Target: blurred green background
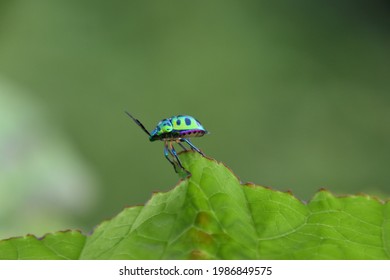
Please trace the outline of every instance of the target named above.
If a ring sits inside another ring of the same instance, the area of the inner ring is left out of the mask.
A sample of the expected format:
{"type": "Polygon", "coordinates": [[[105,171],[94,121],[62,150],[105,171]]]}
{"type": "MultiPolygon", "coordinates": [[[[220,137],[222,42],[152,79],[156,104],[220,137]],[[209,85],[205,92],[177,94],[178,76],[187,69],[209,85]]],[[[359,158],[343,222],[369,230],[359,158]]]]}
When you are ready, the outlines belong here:
{"type": "Polygon", "coordinates": [[[144,133],[123,112],[128,109],[151,131],[160,119],[178,114],[188,114],[198,118],[211,134],[192,141],[209,156],[225,163],[245,182],[249,181],[284,191],[290,190],[302,200],[308,200],[319,188],[324,187],[337,194],[365,192],[386,199],[390,194],[390,36],[390,5],[385,1],[90,1],[9,0],[0,2],[0,238],[30,233],[41,235],[48,231],[79,227],[88,233],[98,223],[113,216],[126,206],[145,204],[153,191],[167,191],[177,183],[178,177],[164,157],[162,143],[150,143],[144,133]]]}

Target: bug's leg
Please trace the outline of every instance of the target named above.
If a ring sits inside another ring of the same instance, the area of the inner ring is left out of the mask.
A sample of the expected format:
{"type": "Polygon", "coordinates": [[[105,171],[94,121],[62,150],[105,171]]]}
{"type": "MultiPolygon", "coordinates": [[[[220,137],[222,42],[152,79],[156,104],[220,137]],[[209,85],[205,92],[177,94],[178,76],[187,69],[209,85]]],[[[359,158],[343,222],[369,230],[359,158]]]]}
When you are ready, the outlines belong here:
{"type": "MultiPolygon", "coordinates": [[[[186,144],[188,140],[189,142],[189,140],[184,138],[180,138],[179,141],[182,142],[186,142],[186,144]]],[[[191,150],[196,151],[192,146],[190,146],[191,150]]],[[[184,145],[180,143],[182,147],[183,145],[184,147],[184,145]]]]}
{"type": "Polygon", "coordinates": [[[197,152],[203,156],[205,156],[202,151],[201,151],[194,145],[192,143],[189,139],[185,138],[181,138],[181,141],[183,141],[187,143],[193,150],[197,152]]]}
{"type": "Polygon", "coordinates": [[[164,155],[168,161],[172,164],[174,168],[176,173],[177,173],[176,168],[176,166],[175,162],[170,159],[169,154],[169,153],[173,153],[169,150],[168,145],[168,144],[166,141],[164,144],[164,155]]]}
{"type": "Polygon", "coordinates": [[[183,167],[181,162],[177,154],[175,148],[174,150],[173,144],[174,143],[170,142],[170,150],[172,154],[176,159],[178,164],[181,168],[185,170],[185,168],[183,167]]]}
{"type": "MultiPolygon", "coordinates": [[[[184,145],[179,142],[177,142],[180,147],[183,148],[184,151],[188,151],[188,150],[184,145]]],[[[180,141],[182,141],[181,138],[180,141]]]]}

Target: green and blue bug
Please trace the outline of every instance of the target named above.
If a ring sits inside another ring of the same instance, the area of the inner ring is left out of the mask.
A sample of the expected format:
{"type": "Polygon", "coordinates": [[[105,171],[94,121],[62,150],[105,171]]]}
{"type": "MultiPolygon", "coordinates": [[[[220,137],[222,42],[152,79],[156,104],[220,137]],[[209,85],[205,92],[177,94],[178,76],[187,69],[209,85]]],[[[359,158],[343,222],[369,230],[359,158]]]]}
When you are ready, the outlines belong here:
{"type": "Polygon", "coordinates": [[[209,132],[204,128],[200,122],[193,117],[186,115],[182,115],[174,116],[161,120],[153,131],[149,132],[141,122],[126,111],[126,113],[144,132],[148,134],[150,142],[159,140],[164,142],[164,155],[169,162],[173,165],[176,173],[178,173],[177,166],[188,172],[183,166],[172,143],[176,143],[186,150],[188,149],[181,143],[187,143],[190,147],[193,150],[204,156],[203,152],[194,145],[189,139],[191,137],[201,137],[209,132]],[[168,156],[171,155],[172,159],[168,156]]]}

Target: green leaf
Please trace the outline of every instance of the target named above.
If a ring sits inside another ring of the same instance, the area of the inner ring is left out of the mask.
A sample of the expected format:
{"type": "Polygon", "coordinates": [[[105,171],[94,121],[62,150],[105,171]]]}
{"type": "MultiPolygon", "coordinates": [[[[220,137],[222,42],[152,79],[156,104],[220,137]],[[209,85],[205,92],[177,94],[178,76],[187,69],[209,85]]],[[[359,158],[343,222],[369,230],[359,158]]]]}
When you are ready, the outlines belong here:
{"type": "MultiPolygon", "coordinates": [[[[182,180],[171,190],[165,193],[155,193],[146,205],[127,208],[114,218],[99,225],[88,237],[80,255],[80,259],[390,259],[390,203],[384,203],[372,197],[363,195],[336,197],[324,189],[317,193],[309,203],[303,203],[290,194],[251,184],[241,184],[239,180],[226,166],[211,159],[190,152],[179,155],[183,164],[193,175],[182,180]]],[[[20,248],[24,248],[25,252],[22,258],[54,258],[59,255],[63,258],[78,258],[77,249],[71,254],[52,254],[45,243],[48,236],[41,240],[31,237],[27,237],[35,247],[26,245],[24,240],[13,239],[0,242],[0,258],[20,258],[20,248]]],[[[80,249],[83,244],[78,238],[75,248],[80,249]]],[[[71,245],[68,238],[66,244],[71,245]]]]}
{"type": "Polygon", "coordinates": [[[30,235],[24,236],[26,237],[13,238],[0,241],[0,260],[12,259],[17,260],[31,260],[35,259],[44,260],[57,260],[78,259],[85,242],[86,237],[78,231],[65,231],[46,235],[41,239],[36,238],[35,236],[30,235]]]}

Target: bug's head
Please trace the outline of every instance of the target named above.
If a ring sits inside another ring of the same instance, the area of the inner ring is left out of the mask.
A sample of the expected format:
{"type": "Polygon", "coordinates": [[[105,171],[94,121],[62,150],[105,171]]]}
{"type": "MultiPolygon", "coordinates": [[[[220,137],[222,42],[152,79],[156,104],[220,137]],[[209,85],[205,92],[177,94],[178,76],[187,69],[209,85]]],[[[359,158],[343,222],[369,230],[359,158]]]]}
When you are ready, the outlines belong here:
{"type": "Polygon", "coordinates": [[[166,133],[168,133],[172,131],[173,129],[173,127],[171,123],[168,123],[166,124],[162,127],[162,131],[166,133]]]}
{"type": "Polygon", "coordinates": [[[173,126],[170,120],[167,119],[162,121],[157,125],[156,130],[158,130],[158,133],[162,134],[163,133],[168,133],[172,131],[173,130],[173,126]]]}
{"type": "Polygon", "coordinates": [[[157,125],[155,129],[151,132],[149,140],[151,141],[160,140],[160,137],[167,133],[171,132],[173,129],[172,123],[171,123],[169,119],[165,119],[165,120],[160,121],[157,125]]]}

